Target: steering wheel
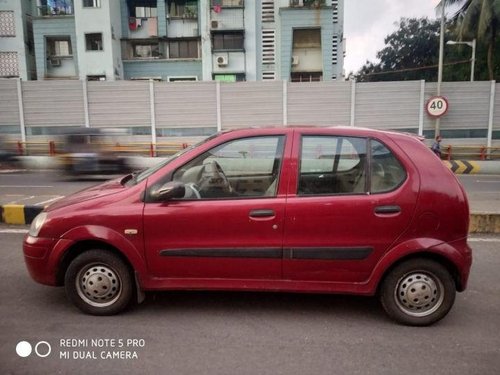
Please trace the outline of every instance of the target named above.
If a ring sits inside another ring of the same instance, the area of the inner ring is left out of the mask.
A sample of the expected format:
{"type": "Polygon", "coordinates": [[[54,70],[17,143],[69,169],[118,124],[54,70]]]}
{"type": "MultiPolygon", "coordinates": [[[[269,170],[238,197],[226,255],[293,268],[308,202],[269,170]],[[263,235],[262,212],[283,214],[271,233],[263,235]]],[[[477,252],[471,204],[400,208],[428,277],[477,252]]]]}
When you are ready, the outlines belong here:
{"type": "Polygon", "coordinates": [[[200,184],[200,190],[205,191],[205,190],[210,191],[210,190],[215,191],[221,190],[225,192],[225,194],[233,194],[233,189],[227,177],[221,167],[217,162],[213,160],[205,165],[202,174],[202,178],[200,184]]]}

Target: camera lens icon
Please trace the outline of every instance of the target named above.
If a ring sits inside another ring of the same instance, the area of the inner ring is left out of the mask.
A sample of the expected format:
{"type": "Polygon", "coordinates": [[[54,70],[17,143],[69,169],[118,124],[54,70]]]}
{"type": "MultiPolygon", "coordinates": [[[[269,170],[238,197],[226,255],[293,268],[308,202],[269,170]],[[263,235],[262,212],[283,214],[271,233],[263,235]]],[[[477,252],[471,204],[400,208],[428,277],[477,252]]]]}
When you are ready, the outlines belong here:
{"type": "Polygon", "coordinates": [[[18,355],[19,356],[24,358],[29,356],[32,352],[32,347],[30,343],[26,341],[22,341],[18,343],[16,347],[16,352],[18,355]]]}
{"type": "MultiPolygon", "coordinates": [[[[49,356],[51,352],[51,346],[48,342],[44,341],[39,341],[35,346],[34,350],[37,356],[41,358],[44,358],[49,356]]],[[[16,352],[19,357],[25,358],[30,356],[33,350],[32,346],[29,342],[25,341],[20,341],[16,346],[16,352]]]]}

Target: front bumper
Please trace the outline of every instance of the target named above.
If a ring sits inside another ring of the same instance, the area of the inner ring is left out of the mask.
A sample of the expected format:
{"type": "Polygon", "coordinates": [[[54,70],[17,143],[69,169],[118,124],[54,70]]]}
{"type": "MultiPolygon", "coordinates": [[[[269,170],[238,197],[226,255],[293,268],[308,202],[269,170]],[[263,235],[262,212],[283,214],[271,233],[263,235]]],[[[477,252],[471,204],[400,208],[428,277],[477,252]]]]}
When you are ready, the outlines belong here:
{"type": "Polygon", "coordinates": [[[23,249],[25,262],[30,275],[36,282],[47,285],[56,286],[57,284],[57,271],[61,256],[67,248],[71,245],[72,241],[60,239],[45,238],[33,237],[29,235],[26,235],[23,242],[23,249]]]}

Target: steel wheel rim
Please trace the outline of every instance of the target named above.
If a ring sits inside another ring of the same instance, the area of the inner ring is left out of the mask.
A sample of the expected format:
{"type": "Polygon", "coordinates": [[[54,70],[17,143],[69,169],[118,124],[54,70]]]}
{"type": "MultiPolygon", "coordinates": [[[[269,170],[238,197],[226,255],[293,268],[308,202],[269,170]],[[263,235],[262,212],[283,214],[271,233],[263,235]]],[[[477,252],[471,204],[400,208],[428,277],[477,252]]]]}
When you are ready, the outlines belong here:
{"type": "Polygon", "coordinates": [[[394,293],[394,297],[398,308],[406,314],[413,317],[425,317],[430,315],[437,311],[442,306],[444,299],[444,287],[441,281],[433,273],[422,271],[414,271],[405,275],[398,280],[394,293]]]}
{"type": "Polygon", "coordinates": [[[75,280],[77,292],[81,299],[86,303],[92,306],[99,307],[106,307],[111,305],[117,301],[121,295],[122,289],[122,282],[120,276],[113,268],[108,265],[97,263],[83,267],[79,272],[75,280]]]}

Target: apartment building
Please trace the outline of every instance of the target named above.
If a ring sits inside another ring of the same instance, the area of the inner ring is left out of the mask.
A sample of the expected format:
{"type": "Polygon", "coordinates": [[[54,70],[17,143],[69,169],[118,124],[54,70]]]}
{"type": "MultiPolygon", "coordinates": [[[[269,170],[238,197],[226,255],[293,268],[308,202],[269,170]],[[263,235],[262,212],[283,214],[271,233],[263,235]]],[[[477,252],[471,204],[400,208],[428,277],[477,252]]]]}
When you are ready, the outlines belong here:
{"type": "Polygon", "coordinates": [[[19,0],[15,1],[7,0],[0,0],[0,78],[6,78],[19,77],[24,80],[35,79],[35,67],[34,52],[33,35],[31,11],[31,0],[19,0]]]}
{"type": "MultiPolygon", "coordinates": [[[[152,79],[166,81],[240,81],[285,80],[301,82],[334,80],[343,78],[344,41],[343,36],[343,0],[89,0],[23,0],[26,10],[20,13],[32,15],[37,79],[124,80],[152,79]]],[[[19,1],[0,0],[0,4],[13,4],[19,1]]]]}

